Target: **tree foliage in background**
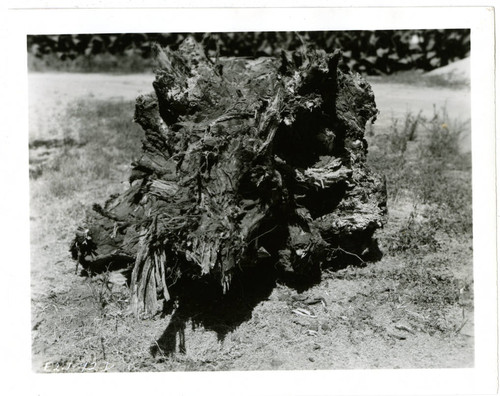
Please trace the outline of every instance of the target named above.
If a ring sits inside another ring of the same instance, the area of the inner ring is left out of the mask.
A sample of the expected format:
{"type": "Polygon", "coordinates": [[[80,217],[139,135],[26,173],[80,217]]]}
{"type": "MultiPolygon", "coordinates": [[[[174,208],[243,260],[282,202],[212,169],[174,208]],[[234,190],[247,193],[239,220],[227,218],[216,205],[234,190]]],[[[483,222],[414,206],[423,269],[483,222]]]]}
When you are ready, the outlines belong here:
{"type": "Polygon", "coordinates": [[[54,55],[63,62],[105,54],[146,59],[152,58],[152,48],[154,43],[176,50],[181,42],[188,36],[192,36],[206,47],[209,56],[243,56],[247,57],[278,56],[282,50],[294,50],[304,45],[311,49],[323,49],[330,52],[339,47],[343,52],[344,61],[352,70],[371,75],[389,74],[394,72],[419,69],[427,71],[466,57],[470,51],[470,30],[455,30],[402,30],[279,32],[198,33],[86,34],[60,35],[31,35],[27,37],[28,52],[39,59],[54,55]]]}

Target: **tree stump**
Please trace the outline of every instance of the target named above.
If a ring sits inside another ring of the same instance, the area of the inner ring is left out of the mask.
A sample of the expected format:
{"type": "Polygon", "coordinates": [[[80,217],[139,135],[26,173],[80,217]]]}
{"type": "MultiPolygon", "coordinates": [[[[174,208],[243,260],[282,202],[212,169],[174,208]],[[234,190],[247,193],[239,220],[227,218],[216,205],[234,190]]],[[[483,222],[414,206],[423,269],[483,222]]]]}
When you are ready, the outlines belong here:
{"type": "Polygon", "coordinates": [[[93,213],[78,230],[71,247],[73,257],[88,271],[119,264],[131,268],[131,302],[136,312],[155,313],[161,300],[169,301],[175,294],[175,285],[179,279],[206,277],[220,284],[222,294],[229,289],[233,275],[255,265],[271,266],[284,276],[306,277],[328,263],[350,254],[362,259],[370,253],[374,231],[383,225],[386,213],[386,191],[384,181],[366,168],[367,143],[364,136],[366,122],[375,120],[377,111],[371,86],[360,76],[339,67],[340,51],[328,54],[321,50],[305,50],[282,54],[281,58],[242,59],[238,58],[212,60],[206,56],[203,47],[188,37],[177,51],[157,49],[158,68],[153,86],[154,93],[137,97],[135,119],[145,131],[141,156],[133,165],[129,189],[121,195],[111,197],[104,206],[94,205],[93,213]]]}

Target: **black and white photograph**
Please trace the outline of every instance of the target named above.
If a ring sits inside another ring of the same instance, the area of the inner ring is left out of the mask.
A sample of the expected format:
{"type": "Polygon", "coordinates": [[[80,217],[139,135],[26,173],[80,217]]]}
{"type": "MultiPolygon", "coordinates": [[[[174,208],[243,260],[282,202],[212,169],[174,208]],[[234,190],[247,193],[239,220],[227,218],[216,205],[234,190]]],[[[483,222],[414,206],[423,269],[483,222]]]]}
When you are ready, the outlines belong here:
{"type": "Polygon", "coordinates": [[[492,112],[472,111],[481,84],[473,79],[473,66],[479,63],[480,44],[475,38],[474,24],[456,23],[389,26],[353,24],[352,28],[300,24],[268,29],[203,28],[143,27],[95,29],[83,25],[79,28],[29,30],[23,37],[26,66],[26,166],[29,189],[29,258],[25,273],[28,277],[31,372],[52,380],[65,374],[162,373],[235,372],[270,373],[337,372],[412,372],[424,369],[439,378],[439,371],[484,368],[481,343],[483,308],[477,289],[492,277],[478,274],[478,266],[495,275],[494,249],[479,246],[482,236],[475,204],[486,201],[487,193],[480,194],[477,174],[489,175],[482,165],[477,146],[495,147],[494,130],[478,130],[479,117],[494,127],[492,112]]]}

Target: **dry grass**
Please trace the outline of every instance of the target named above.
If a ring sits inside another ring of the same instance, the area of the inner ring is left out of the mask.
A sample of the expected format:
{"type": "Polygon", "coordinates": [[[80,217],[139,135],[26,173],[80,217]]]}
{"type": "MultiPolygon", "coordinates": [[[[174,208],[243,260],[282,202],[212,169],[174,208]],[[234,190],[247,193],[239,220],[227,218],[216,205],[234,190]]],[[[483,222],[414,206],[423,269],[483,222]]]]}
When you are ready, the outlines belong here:
{"type": "Polygon", "coordinates": [[[378,236],[384,256],[379,262],[325,271],[320,282],[301,292],[279,284],[272,284],[258,293],[236,324],[230,317],[241,302],[224,311],[224,307],[211,313],[213,329],[194,317],[172,334],[177,351],[170,353],[165,348],[165,333],[173,315],[167,314],[147,320],[135,319],[128,310],[128,291],[122,274],[106,273],[92,279],[78,276],[67,251],[75,228],[93,202],[102,202],[111,194],[124,190],[130,162],[138,152],[142,132],[131,121],[133,103],[127,102],[76,102],[59,121],[72,120],[73,129],[65,129],[65,140],[48,145],[32,141],[31,205],[33,366],[36,371],[54,372],[303,369],[472,367],[474,354],[472,325],[473,309],[471,183],[470,155],[459,154],[456,144],[459,134],[443,113],[428,121],[414,114],[396,122],[387,135],[370,136],[369,165],[387,176],[389,196],[389,222],[378,236]],[[185,354],[177,350],[181,333],[185,338],[185,354]]]}

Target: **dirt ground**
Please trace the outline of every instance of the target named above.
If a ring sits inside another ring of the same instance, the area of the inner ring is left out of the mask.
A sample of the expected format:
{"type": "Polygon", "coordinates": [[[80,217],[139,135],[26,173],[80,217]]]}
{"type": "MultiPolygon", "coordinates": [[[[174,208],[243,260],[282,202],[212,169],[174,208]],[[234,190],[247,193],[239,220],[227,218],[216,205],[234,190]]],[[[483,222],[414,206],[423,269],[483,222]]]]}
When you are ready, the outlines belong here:
{"type": "MultiPolygon", "coordinates": [[[[73,342],[77,347],[84,337],[79,331],[84,321],[94,323],[96,331],[88,337],[95,346],[79,345],[83,349],[93,349],[96,356],[103,354],[103,361],[114,353],[121,357],[123,365],[114,364],[114,370],[199,370],[397,368],[473,367],[473,310],[452,311],[439,326],[446,327],[449,321],[464,322],[452,336],[421,330],[418,324],[429,320],[418,308],[406,305],[393,298],[397,279],[392,276],[402,265],[396,260],[386,260],[355,270],[349,267],[338,272],[325,274],[322,282],[302,294],[281,285],[264,291],[258,302],[242,318],[238,327],[221,337],[219,332],[199,328],[195,324],[185,329],[186,340],[191,340],[186,353],[169,360],[156,359],[154,363],[149,363],[149,345],[165,335],[168,318],[158,318],[150,322],[124,320],[118,309],[113,319],[116,328],[104,329],[102,317],[92,311],[85,281],[74,273],[74,265],[67,251],[72,231],[80,219],[51,219],[35,211],[32,198],[32,268],[33,357],[35,370],[53,371],[55,361],[62,366],[69,360],[57,351],[57,343],[73,342]],[[119,345],[130,343],[130,337],[145,339],[134,357],[120,355],[119,345]],[[65,335],[50,325],[51,321],[62,323],[76,336],[63,342],[65,335]],[[57,224],[66,224],[62,229],[46,232],[50,222],[57,220],[57,224]],[[41,341],[39,337],[44,326],[50,327],[52,333],[41,341]],[[318,297],[323,299],[321,304],[309,305],[303,302],[318,297]],[[380,274],[391,273],[390,278],[373,280],[376,271],[380,274]],[[80,319],[75,318],[75,309],[80,310],[80,319]],[[55,242],[47,236],[58,234],[55,242]],[[267,335],[258,343],[262,331],[267,335]]],[[[78,100],[132,101],[138,94],[152,91],[153,75],[115,75],[45,73],[29,75],[29,124],[30,142],[66,139],[69,133],[54,121],[63,117],[68,106],[78,100]]],[[[395,120],[410,112],[432,119],[435,110],[445,106],[450,119],[467,125],[470,117],[470,93],[468,88],[427,87],[388,83],[374,78],[369,80],[374,91],[380,114],[374,128],[375,134],[385,132],[395,120]]],[[[462,279],[472,278],[472,265],[466,263],[452,270],[462,279]]],[[[470,151],[470,129],[465,128],[460,147],[465,152],[470,151]]],[[[457,246],[457,254],[471,255],[471,246],[457,246]]],[[[77,201],[72,205],[89,206],[92,202],[77,201]]],[[[30,157],[37,157],[36,147],[32,147],[30,157]]],[[[127,168],[123,166],[123,181],[127,179],[127,168]]],[[[104,188],[98,199],[106,198],[107,192],[104,188]]],[[[429,263],[442,259],[430,255],[429,263]]],[[[132,120],[133,110],[131,106],[129,113],[132,120]]]]}

